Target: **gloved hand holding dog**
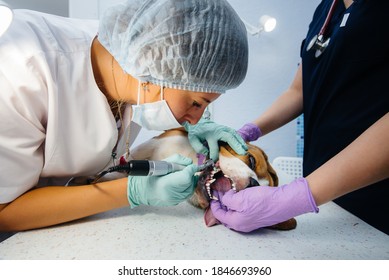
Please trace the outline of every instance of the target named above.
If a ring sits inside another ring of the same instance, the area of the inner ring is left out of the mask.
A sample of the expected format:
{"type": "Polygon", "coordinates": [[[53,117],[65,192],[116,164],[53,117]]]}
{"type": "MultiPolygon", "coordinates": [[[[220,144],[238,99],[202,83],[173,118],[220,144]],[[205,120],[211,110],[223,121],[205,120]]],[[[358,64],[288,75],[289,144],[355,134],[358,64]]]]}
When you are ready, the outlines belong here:
{"type": "Polygon", "coordinates": [[[219,153],[219,149],[218,142],[221,141],[228,143],[231,148],[237,153],[241,155],[245,154],[247,150],[247,146],[242,138],[241,134],[232,128],[227,126],[221,125],[209,120],[201,119],[198,123],[194,125],[190,125],[189,123],[184,123],[183,125],[188,133],[188,138],[193,149],[198,153],[208,155],[209,153],[209,157],[215,161],[218,159],[219,153]]]}
{"type": "Polygon", "coordinates": [[[127,193],[131,208],[133,208],[139,205],[164,206],[171,206],[176,205],[185,200],[193,194],[197,181],[197,176],[193,176],[198,170],[198,166],[193,164],[192,163],[192,159],[179,155],[174,155],[164,160],[187,166],[182,170],[162,176],[128,176],[128,184],[127,193]]]}
{"type": "Polygon", "coordinates": [[[237,192],[231,190],[225,193],[214,191],[214,195],[220,199],[211,201],[211,209],[214,217],[227,227],[242,232],[249,232],[259,228],[270,226],[277,224],[299,215],[310,212],[318,212],[319,210],[314,200],[307,181],[305,178],[299,178],[287,184],[277,187],[260,186],[248,188],[237,192]]]}

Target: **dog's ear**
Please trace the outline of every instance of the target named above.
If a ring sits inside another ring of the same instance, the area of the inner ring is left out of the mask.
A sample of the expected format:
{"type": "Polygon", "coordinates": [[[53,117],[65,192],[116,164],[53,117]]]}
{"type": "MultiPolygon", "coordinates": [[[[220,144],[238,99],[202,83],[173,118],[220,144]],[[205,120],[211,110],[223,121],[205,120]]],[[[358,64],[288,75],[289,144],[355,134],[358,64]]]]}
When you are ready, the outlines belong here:
{"type": "Polygon", "coordinates": [[[279,182],[278,177],[275,171],[271,165],[270,164],[269,162],[268,164],[268,169],[269,173],[271,176],[273,180],[274,184],[274,186],[278,186],[279,182]]]}
{"type": "Polygon", "coordinates": [[[261,149],[261,151],[266,162],[267,168],[267,170],[273,181],[273,186],[278,186],[279,180],[276,172],[269,162],[267,154],[261,149]]]}

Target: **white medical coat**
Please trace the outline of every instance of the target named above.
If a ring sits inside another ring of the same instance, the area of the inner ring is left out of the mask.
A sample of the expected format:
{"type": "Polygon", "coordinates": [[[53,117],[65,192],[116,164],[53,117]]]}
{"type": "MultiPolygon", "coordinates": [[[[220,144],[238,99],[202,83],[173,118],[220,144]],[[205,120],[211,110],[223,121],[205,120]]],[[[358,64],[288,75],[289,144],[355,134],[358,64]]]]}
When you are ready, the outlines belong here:
{"type": "MultiPolygon", "coordinates": [[[[94,175],[106,167],[111,161],[112,152],[118,140],[117,126],[106,98],[96,85],[91,64],[90,51],[92,40],[97,35],[98,21],[72,19],[25,10],[15,10],[13,22],[8,30],[0,39],[0,203],[10,202],[25,192],[36,186],[48,185],[53,183],[62,184],[72,177],[94,175]]],[[[124,154],[125,139],[120,139],[117,154],[124,154]]],[[[133,140],[139,131],[137,126],[134,130],[133,140]]],[[[126,124],[130,122],[127,115],[126,124]]]]}

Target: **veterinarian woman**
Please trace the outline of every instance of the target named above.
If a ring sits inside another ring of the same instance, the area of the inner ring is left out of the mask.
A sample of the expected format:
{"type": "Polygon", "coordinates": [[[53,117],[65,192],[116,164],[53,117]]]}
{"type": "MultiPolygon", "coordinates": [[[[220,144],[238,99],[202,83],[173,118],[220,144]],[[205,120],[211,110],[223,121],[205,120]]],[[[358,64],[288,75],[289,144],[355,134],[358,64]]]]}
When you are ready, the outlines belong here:
{"type": "MultiPolygon", "coordinates": [[[[246,141],[252,141],[280,127],[304,113],[304,177],[277,188],[262,187],[251,188],[237,193],[230,191],[224,194],[218,194],[221,200],[212,202],[212,210],[217,219],[229,228],[245,232],[277,223],[307,212],[319,212],[318,206],[332,200],[371,225],[389,235],[388,208],[389,188],[389,97],[387,83],[389,71],[389,46],[383,43],[379,28],[387,25],[387,13],[389,9],[389,2],[385,0],[369,1],[333,0],[323,0],[315,12],[307,36],[302,45],[301,52],[302,62],[290,87],[277,99],[273,105],[253,122],[245,125],[238,131],[246,141]],[[312,45],[316,42],[314,38],[322,28],[333,3],[332,14],[328,25],[325,29],[323,42],[331,38],[327,47],[318,51],[312,45]]],[[[207,139],[216,145],[217,137],[211,133],[216,125],[220,131],[223,127],[210,123],[200,123],[192,128],[192,138],[207,139]]]]}
{"type": "MultiPolygon", "coordinates": [[[[230,5],[224,0],[131,0],[107,10],[99,25],[92,21],[77,20],[25,10],[16,10],[10,27],[0,40],[0,231],[17,231],[54,225],[120,207],[141,205],[164,206],[176,205],[193,193],[197,168],[188,158],[174,156],[168,160],[187,166],[184,170],[158,177],[132,177],[90,185],[66,187],[67,182],[81,182],[79,177],[92,176],[119,162],[119,156],[125,154],[141,127],[158,131],[178,127],[185,122],[197,124],[207,105],[227,90],[238,86],[246,75],[248,56],[247,34],[244,25],[230,5]]],[[[236,149],[242,147],[237,141],[236,149]]]]}

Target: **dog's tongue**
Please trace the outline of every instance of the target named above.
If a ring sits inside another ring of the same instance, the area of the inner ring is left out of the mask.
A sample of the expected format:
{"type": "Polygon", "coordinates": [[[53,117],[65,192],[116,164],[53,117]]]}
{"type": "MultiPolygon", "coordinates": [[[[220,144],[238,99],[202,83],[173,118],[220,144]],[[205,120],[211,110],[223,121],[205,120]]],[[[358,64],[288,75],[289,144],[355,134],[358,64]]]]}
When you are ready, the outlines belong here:
{"type": "Polygon", "coordinates": [[[206,226],[210,227],[217,224],[221,224],[220,223],[214,216],[212,212],[210,207],[208,207],[205,211],[204,215],[204,219],[206,226]]]}
{"type": "MultiPolygon", "coordinates": [[[[229,178],[225,177],[223,173],[221,172],[220,172],[214,176],[216,180],[211,185],[211,189],[224,193],[228,191],[232,188],[231,180],[229,178]]],[[[204,216],[204,220],[206,224],[206,226],[210,227],[217,224],[221,224],[220,223],[214,216],[209,206],[205,211],[204,216]]]]}
{"type": "Polygon", "coordinates": [[[215,182],[211,184],[211,188],[214,190],[216,190],[222,192],[226,192],[231,189],[231,181],[227,178],[223,176],[221,176],[217,178],[215,182]]]}

